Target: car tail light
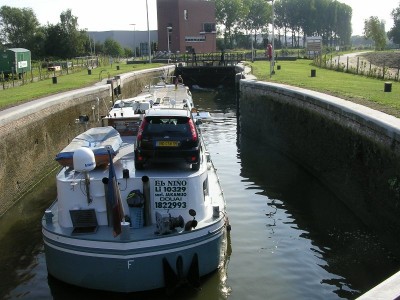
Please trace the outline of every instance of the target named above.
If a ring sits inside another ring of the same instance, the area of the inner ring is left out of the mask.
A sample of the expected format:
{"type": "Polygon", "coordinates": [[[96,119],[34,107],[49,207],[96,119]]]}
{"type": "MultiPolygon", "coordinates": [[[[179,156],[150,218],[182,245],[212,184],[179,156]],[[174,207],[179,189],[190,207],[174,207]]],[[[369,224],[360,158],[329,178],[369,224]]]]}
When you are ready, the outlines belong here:
{"type": "Polygon", "coordinates": [[[193,141],[197,141],[198,138],[196,130],[194,123],[192,119],[189,119],[189,123],[192,139],[193,141]]]}
{"type": "Polygon", "coordinates": [[[144,118],[141,123],[138,131],[137,138],[138,141],[141,141],[142,137],[142,134],[145,127],[147,123],[147,122],[146,118],[144,118]]]}

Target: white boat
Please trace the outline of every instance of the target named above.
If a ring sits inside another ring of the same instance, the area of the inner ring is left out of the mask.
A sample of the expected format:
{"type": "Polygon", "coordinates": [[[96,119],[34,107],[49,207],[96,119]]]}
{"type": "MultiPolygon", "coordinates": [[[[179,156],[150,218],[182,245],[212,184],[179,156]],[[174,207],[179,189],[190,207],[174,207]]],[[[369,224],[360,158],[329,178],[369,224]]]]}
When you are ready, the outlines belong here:
{"type": "MultiPolygon", "coordinates": [[[[133,292],[163,288],[170,291],[184,282],[198,287],[201,277],[217,270],[223,258],[225,233],[229,226],[225,208],[225,201],[218,177],[210,156],[200,135],[200,165],[198,170],[193,170],[185,163],[154,165],[136,171],[134,162],[135,134],[125,135],[126,131],[137,132],[123,119],[132,120],[138,117],[134,113],[130,115],[126,112],[120,113],[129,107],[126,103],[120,107],[114,107],[104,121],[118,130],[121,134],[122,144],[114,158],[109,153],[109,166],[96,169],[93,154],[87,146],[74,151],[74,167],[63,167],[57,175],[57,200],[45,211],[42,221],[42,230],[48,274],[67,283],[85,288],[118,292],[133,292]]],[[[147,103],[139,99],[150,96],[152,109],[173,109],[192,110],[193,104],[189,90],[183,85],[164,85],[130,100],[133,103],[147,103]]],[[[147,115],[140,114],[142,119],[147,115]]]]}

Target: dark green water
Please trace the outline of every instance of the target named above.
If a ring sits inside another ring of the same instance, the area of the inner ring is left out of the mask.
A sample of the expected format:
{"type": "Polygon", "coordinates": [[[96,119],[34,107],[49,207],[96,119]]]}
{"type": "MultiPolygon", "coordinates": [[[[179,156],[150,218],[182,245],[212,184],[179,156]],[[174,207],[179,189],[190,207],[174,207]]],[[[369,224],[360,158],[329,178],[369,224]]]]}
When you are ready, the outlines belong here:
{"type": "Polygon", "coordinates": [[[65,284],[47,276],[41,233],[40,220],[45,209],[55,198],[54,174],[50,174],[35,190],[24,198],[0,220],[0,299],[205,299],[354,299],[398,270],[400,265],[382,245],[376,237],[323,185],[300,166],[277,151],[263,144],[261,136],[259,141],[249,141],[238,133],[234,93],[221,92],[194,92],[194,100],[201,109],[210,111],[214,118],[213,122],[201,125],[207,146],[218,172],[227,202],[227,208],[232,229],[226,240],[227,256],[221,269],[204,279],[200,290],[196,291],[186,286],[169,298],[161,291],[124,295],[87,290],[65,284]]]}

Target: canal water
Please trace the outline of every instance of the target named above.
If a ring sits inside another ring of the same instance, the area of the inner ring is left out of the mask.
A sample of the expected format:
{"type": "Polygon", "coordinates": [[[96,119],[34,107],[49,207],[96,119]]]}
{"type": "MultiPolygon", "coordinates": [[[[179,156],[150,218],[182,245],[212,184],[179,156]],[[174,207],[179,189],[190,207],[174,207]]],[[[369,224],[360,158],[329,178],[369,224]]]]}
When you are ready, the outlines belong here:
{"type": "Polygon", "coordinates": [[[262,135],[257,142],[241,137],[236,114],[235,93],[223,90],[215,91],[193,91],[195,102],[201,110],[209,110],[213,116],[213,121],[201,125],[207,146],[218,172],[227,202],[227,209],[232,229],[225,241],[226,255],[220,269],[202,280],[201,289],[196,290],[188,286],[183,287],[172,296],[167,297],[162,290],[128,295],[93,291],[68,285],[48,276],[42,243],[40,220],[45,209],[55,197],[54,173],[50,174],[36,188],[17,203],[0,221],[0,299],[123,299],[197,299],[201,300],[228,299],[354,299],[400,269],[400,263],[360,221],[332,193],[329,186],[325,186],[298,164],[264,143],[262,135]]]}

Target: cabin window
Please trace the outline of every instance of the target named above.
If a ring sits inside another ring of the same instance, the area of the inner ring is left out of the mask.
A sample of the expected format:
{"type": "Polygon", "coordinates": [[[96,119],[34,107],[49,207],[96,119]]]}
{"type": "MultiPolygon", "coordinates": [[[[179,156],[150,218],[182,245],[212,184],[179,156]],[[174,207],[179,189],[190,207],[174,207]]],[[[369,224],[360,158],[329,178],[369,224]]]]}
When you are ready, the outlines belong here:
{"type": "Polygon", "coordinates": [[[183,13],[184,17],[184,20],[188,20],[188,11],[185,9],[183,13]]]}

